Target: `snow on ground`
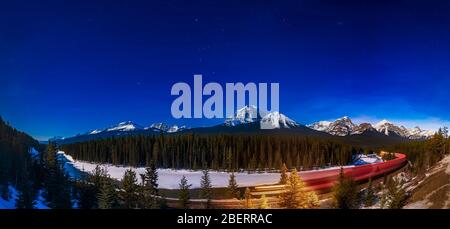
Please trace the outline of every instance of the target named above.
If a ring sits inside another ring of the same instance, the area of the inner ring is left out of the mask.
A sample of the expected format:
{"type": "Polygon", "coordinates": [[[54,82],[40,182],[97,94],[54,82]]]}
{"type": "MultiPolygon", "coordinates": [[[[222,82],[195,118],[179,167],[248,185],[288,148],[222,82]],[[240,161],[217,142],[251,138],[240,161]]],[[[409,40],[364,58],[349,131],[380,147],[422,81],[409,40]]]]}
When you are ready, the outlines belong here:
{"type": "Polygon", "coordinates": [[[45,203],[45,197],[44,199],[43,194],[44,190],[39,190],[38,196],[36,200],[35,208],[38,209],[50,209],[45,203]]]}
{"type": "Polygon", "coordinates": [[[15,209],[15,205],[16,199],[18,195],[18,193],[16,189],[12,186],[8,186],[10,194],[10,196],[9,200],[2,199],[0,196],[0,209],[15,209]]]}
{"type": "MultiPolygon", "coordinates": [[[[178,185],[183,175],[187,178],[190,184],[192,184],[192,188],[199,188],[202,175],[202,171],[163,169],[158,169],[159,180],[158,183],[160,188],[169,189],[179,189],[178,185]]],[[[238,185],[242,187],[262,185],[270,184],[274,184],[278,182],[280,178],[280,173],[257,173],[237,172],[235,174],[238,185]]],[[[75,160],[70,156],[61,151],[57,154],[60,161],[64,162],[64,168],[71,178],[79,179],[84,172],[92,172],[98,164],[84,161],[75,160]]],[[[107,164],[102,164],[107,170],[109,175],[114,179],[121,180],[124,174],[127,169],[132,169],[137,173],[138,182],[140,182],[140,174],[145,173],[145,167],[140,167],[118,166],[107,164]]],[[[227,187],[230,173],[218,171],[210,171],[210,176],[213,187],[227,187]]],[[[358,155],[358,160],[353,165],[345,166],[343,168],[364,164],[374,163],[382,161],[382,159],[375,155],[358,155]]],[[[341,167],[330,167],[321,170],[334,169],[338,169],[341,167]]],[[[301,173],[315,172],[315,170],[303,171],[301,173]]]]}
{"type": "MultiPolygon", "coordinates": [[[[10,193],[10,197],[9,200],[5,200],[0,197],[0,209],[15,209],[16,199],[18,198],[19,194],[17,190],[12,186],[10,184],[9,189],[10,193]]],[[[46,207],[44,196],[43,198],[43,190],[40,190],[36,199],[36,204],[33,206],[37,209],[49,209],[47,205],[46,207]]]]}
{"type": "MultiPolygon", "coordinates": [[[[183,175],[187,178],[190,184],[192,184],[192,188],[199,188],[202,175],[202,171],[181,170],[165,169],[158,169],[158,176],[159,174],[158,184],[160,188],[169,189],[179,189],[179,183],[183,175]]],[[[235,173],[237,184],[242,187],[277,183],[280,178],[280,173],[259,173],[251,174],[244,172],[235,173]]],[[[66,155],[63,151],[58,151],[58,158],[65,162],[64,167],[71,178],[80,178],[82,171],[91,172],[98,164],[87,162],[74,160],[70,155],[66,155]]],[[[106,167],[109,175],[114,179],[121,180],[124,174],[127,169],[133,169],[137,174],[138,179],[141,178],[139,174],[143,174],[145,172],[145,168],[141,167],[137,168],[125,166],[121,166],[107,165],[103,164],[102,166],[106,167]]],[[[226,172],[211,171],[209,172],[213,187],[227,187],[230,174],[226,172]]]]}
{"type": "Polygon", "coordinates": [[[354,162],[351,164],[356,165],[360,165],[376,163],[383,162],[383,159],[377,155],[375,154],[368,154],[366,155],[362,154],[358,154],[353,157],[354,162]]]}
{"type": "Polygon", "coordinates": [[[31,149],[30,147],[29,154],[32,158],[37,158],[39,156],[39,152],[33,147],[31,149]]]}

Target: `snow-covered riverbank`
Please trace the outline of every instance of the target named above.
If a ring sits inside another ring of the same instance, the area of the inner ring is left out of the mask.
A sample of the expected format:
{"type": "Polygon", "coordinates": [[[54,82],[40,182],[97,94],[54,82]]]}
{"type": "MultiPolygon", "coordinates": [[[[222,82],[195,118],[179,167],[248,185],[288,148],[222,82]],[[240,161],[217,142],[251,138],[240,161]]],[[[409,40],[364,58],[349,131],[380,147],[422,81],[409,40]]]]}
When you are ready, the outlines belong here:
{"type": "MultiPolygon", "coordinates": [[[[178,185],[183,175],[187,178],[190,184],[192,184],[192,188],[196,188],[200,187],[200,183],[202,172],[199,171],[164,169],[158,169],[159,178],[158,183],[160,188],[169,189],[178,189],[178,185]]],[[[238,185],[242,187],[277,183],[280,177],[280,173],[257,173],[251,174],[244,172],[235,173],[235,174],[238,185]]],[[[66,154],[62,151],[58,151],[58,155],[64,162],[64,168],[72,178],[79,178],[81,171],[90,172],[95,168],[97,164],[88,162],[74,160],[71,156],[66,154]]],[[[113,178],[118,180],[122,179],[123,175],[127,169],[133,169],[138,175],[137,177],[145,172],[145,168],[141,167],[139,168],[108,165],[103,164],[102,166],[106,167],[109,175],[113,178]]],[[[230,174],[226,172],[210,171],[210,176],[213,187],[227,187],[230,174]]]]}

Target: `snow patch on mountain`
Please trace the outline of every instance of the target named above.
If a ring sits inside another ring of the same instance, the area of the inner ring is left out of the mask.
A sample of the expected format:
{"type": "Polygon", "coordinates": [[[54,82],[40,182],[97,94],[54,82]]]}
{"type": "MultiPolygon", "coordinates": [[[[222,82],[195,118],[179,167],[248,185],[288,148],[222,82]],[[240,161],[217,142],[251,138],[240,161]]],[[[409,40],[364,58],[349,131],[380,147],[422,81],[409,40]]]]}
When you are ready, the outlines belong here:
{"type": "Polygon", "coordinates": [[[225,125],[230,126],[234,126],[247,123],[251,123],[257,121],[261,119],[261,116],[265,116],[266,114],[265,113],[259,114],[258,115],[258,110],[256,106],[252,105],[248,106],[245,106],[237,111],[235,115],[227,118],[225,121],[225,125]]]}
{"type": "Polygon", "coordinates": [[[378,132],[383,133],[388,136],[395,134],[402,137],[407,137],[409,136],[409,132],[407,128],[403,126],[397,126],[387,120],[382,120],[375,125],[375,128],[378,132]]]}
{"type": "Polygon", "coordinates": [[[113,127],[108,128],[107,131],[132,131],[136,130],[145,129],[139,125],[136,124],[130,121],[126,121],[128,122],[122,122],[117,125],[113,127]]]}
{"type": "Polygon", "coordinates": [[[391,122],[387,120],[383,120],[373,125],[369,123],[362,123],[358,125],[354,124],[349,117],[345,116],[334,121],[335,122],[322,121],[307,125],[309,128],[327,133],[338,136],[342,136],[355,135],[362,134],[367,131],[376,131],[385,135],[390,136],[398,136],[406,138],[415,140],[429,138],[436,132],[428,130],[423,130],[418,127],[413,128],[409,129],[401,125],[396,125],[391,122]]]}
{"type": "Polygon", "coordinates": [[[312,124],[306,126],[308,127],[315,130],[322,131],[326,131],[328,129],[332,122],[328,121],[318,121],[320,122],[316,122],[312,124]]]}
{"type": "Polygon", "coordinates": [[[411,129],[409,129],[409,138],[412,139],[417,139],[428,138],[432,137],[435,133],[435,131],[427,130],[423,130],[419,127],[415,127],[411,129]]]}
{"type": "Polygon", "coordinates": [[[93,135],[96,134],[103,132],[103,130],[96,129],[96,130],[91,131],[89,134],[93,135]]]}
{"type": "Polygon", "coordinates": [[[346,136],[351,134],[355,128],[356,126],[347,116],[343,116],[345,117],[340,118],[335,121],[331,123],[327,130],[327,132],[333,135],[342,136],[346,136]]]}
{"type": "Polygon", "coordinates": [[[284,115],[278,112],[272,112],[263,117],[260,122],[260,128],[263,129],[273,129],[288,128],[300,126],[296,122],[284,115]]]}

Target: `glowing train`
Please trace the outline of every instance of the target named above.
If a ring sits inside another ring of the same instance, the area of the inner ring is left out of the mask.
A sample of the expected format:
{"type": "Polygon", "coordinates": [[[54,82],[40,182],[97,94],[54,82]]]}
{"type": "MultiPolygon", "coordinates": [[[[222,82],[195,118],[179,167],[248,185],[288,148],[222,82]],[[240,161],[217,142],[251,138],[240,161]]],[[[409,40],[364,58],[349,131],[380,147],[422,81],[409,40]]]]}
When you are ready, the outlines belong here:
{"type": "MultiPolygon", "coordinates": [[[[348,177],[352,177],[355,181],[360,182],[366,181],[370,178],[374,178],[379,177],[397,170],[403,167],[407,162],[405,154],[395,153],[395,158],[391,160],[376,163],[354,166],[345,166],[343,167],[344,176],[348,177]]],[[[313,190],[319,193],[329,191],[339,177],[341,167],[335,167],[333,168],[318,170],[312,170],[299,172],[299,174],[302,179],[307,185],[309,190],[313,190]]],[[[255,191],[260,194],[263,193],[277,193],[277,191],[283,190],[283,185],[267,185],[255,187],[255,191]]]]}

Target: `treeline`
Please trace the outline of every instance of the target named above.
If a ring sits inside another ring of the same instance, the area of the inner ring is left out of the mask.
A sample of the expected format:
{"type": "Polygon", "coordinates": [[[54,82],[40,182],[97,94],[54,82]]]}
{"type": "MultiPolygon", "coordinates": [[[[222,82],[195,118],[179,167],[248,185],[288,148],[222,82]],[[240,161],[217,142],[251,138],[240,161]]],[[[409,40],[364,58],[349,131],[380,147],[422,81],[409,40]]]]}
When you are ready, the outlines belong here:
{"type": "Polygon", "coordinates": [[[415,141],[403,143],[384,148],[391,152],[401,152],[406,154],[409,161],[413,164],[412,168],[413,172],[422,172],[435,164],[442,159],[445,155],[450,153],[450,138],[448,138],[448,133],[447,128],[442,128],[435,134],[429,139],[422,141],[415,141]]]}
{"type": "MultiPolygon", "coordinates": [[[[40,184],[39,173],[38,175],[39,166],[36,161],[32,160],[29,151],[32,147],[39,151],[39,143],[28,135],[13,128],[0,117],[0,197],[5,200],[9,200],[11,197],[10,186],[15,187],[19,192],[19,197],[22,199],[27,198],[36,194],[40,184]]],[[[19,202],[19,207],[23,207],[24,202],[19,202]]]]}
{"type": "Polygon", "coordinates": [[[46,147],[28,135],[13,128],[0,118],[0,197],[5,200],[15,202],[15,208],[23,208],[30,209],[38,207],[46,207],[57,209],[63,209],[72,208],[74,203],[73,198],[76,194],[76,190],[73,183],[65,172],[60,161],[58,159],[56,145],[50,143],[46,147]],[[17,196],[12,195],[11,189],[17,190],[17,196]],[[38,201],[42,196],[40,206],[38,201]],[[33,147],[35,151],[30,151],[33,147]]]}
{"type": "Polygon", "coordinates": [[[282,135],[278,136],[254,135],[207,135],[182,134],[178,135],[140,136],[131,136],[96,140],[59,146],[62,150],[76,159],[100,163],[110,163],[116,165],[148,166],[153,160],[158,168],[193,169],[201,169],[206,167],[215,170],[236,170],[240,169],[251,170],[278,169],[284,162],[289,168],[308,169],[328,165],[344,165],[350,163],[352,154],[357,153],[360,149],[334,140],[297,136],[282,135]]]}

